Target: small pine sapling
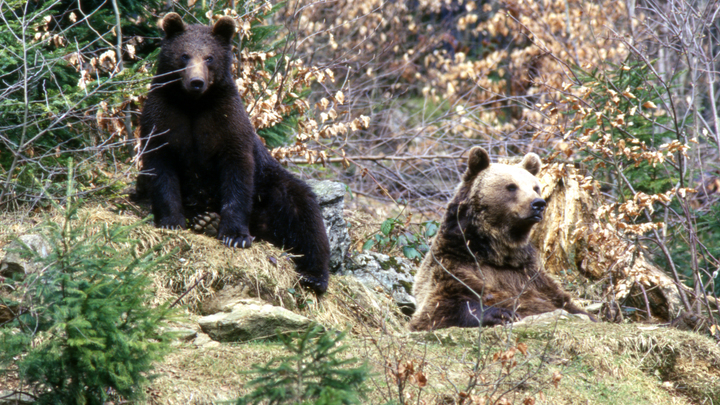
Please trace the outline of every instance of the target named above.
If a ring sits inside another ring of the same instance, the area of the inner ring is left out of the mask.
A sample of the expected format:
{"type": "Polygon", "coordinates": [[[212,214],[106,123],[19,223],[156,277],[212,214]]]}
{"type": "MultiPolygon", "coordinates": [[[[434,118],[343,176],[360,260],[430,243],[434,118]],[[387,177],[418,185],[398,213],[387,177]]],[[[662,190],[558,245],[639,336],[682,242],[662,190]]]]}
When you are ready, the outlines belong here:
{"type": "Polygon", "coordinates": [[[169,314],[168,306],[153,307],[149,303],[152,297],[150,271],[168,257],[156,255],[159,246],[142,253],[137,253],[138,242],[129,235],[138,225],[104,225],[99,232],[91,227],[88,218],[78,219],[78,204],[73,201],[72,171],[70,171],[65,208],[56,207],[64,212],[64,219],[58,223],[47,221],[37,229],[52,247],[46,258],[26,247],[22,249],[27,257],[41,265],[39,270],[14,283],[16,290],[22,292],[21,305],[27,309],[0,329],[0,370],[15,370],[24,385],[29,385],[39,404],[102,404],[111,399],[136,399],[143,394],[142,385],[146,383],[154,363],[162,358],[168,346],[166,337],[159,332],[169,314]]]}
{"type": "Polygon", "coordinates": [[[354,367],[358,360],[354,358],[345,358],[344,353],[348,347],[340,344],[347,334],[333,331],[325,331],[319,325],[313,325],[303,332],[288,335],[278,334],[289,355],[275,357],[264,365],[254,364],[248,373],[259,376],[247,384],[251,392],[237,400],[237,405],[262,404],[306,404],[323,405],[360,404],[358,394],[362,389],[364,381],[369,377],[366,365],[354,367]]]}

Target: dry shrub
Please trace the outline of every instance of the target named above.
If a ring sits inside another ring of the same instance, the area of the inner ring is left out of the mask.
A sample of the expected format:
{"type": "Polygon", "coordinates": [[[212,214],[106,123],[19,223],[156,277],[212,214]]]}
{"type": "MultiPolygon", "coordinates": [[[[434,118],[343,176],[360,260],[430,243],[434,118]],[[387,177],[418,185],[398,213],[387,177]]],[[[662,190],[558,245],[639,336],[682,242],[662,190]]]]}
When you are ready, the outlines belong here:
{"type": "MultiPolygon", "coordinates": [[[[604,59],[620,62],[627,54],[625,45],[609,39],[610,28],[621,34],[629,18],[625,5],[609,1],[591,4],[583,1],[496,1],[478,5],[475,1],[431,2],[386,2],[375,0],[333,2],[332,6],[312,0],[297,0],[283,10],[282,20],[298,33],[297,56],[316,65],[330,67],[338,78],[343,77],[344,104],[335,108],[338,113],[366,114],[370,119],[369,128],[330,141],[329,145],[342,147],[346,154],[339,160],[351,164],[349,169],[335,170],[340,180],[351,183],[354,192],[391,203],[408,200],[414,210],[440,211],[450,197],[464,167],[463,153],[478,144],[498,155],[512,155],[553,147],[558,140],[555,133],[537,132],[544,127],[536,122],[549,119],[541,107],[556,98],[552,90],[561,88],[571,81],[570,65],[595,64],[604,59]]],[[[327,84],[313,87],[321,92],[316,99],[329,90],[327,84]]]]}
{"type": "Polygon", "coordinates": [[[612,224],[602,221],[602,217],[596,213],[604,208],[594,181],[590,177],[582,176],[573,165],[554,163],[543,167],[538,176],[543,187],[542,195],[548,202],[545,219],[533,229],[533,242],[539,249],[546,271],[562,278],[577,295],[597,302],[637,309],[643,316],[639,319],[653,319],[667,323],[676,317],[682,309],[679,295],[675,283],[640,251],[612,224]]]}

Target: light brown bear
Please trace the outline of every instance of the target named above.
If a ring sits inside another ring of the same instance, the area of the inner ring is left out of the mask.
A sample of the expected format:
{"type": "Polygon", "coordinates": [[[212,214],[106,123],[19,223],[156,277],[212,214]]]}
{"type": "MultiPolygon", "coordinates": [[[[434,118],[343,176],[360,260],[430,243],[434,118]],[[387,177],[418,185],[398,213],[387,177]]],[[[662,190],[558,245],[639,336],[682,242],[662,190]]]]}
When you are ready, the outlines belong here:
{"type": "Polygon", "coordinates": [[[492,326],[521,318],[562,308],[571,313],[588,314],[572,302],[571,296],[542,271],[538,255],[529,240],[532,227],[542,219],[547,202],[541,198],[539,180],[535,177],[541,166],[539,155],[528,153],[518,165],[491,164],[488,153],[480,147],[475,147],[470,151],[467,169],[448,207],[440,229],[416,276],[413,292],[418,305],[409,325],[411,330],[430,330],[454,326],[465,327],[492,326]]]}

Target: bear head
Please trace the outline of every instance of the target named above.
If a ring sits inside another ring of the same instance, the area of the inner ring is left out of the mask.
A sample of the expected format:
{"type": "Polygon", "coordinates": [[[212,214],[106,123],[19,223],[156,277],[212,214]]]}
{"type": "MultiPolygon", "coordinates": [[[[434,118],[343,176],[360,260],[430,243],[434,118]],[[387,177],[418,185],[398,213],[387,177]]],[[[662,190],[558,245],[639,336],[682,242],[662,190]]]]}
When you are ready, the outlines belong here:
{"type": "Polygon", "coordinates": [[[222,17],[211,27],[199,24],[186,25],[178,13],[170,12],[161,20],[160,25],[165,34],[158,59],[156,82],[167,84],[174,82],[179,82],[183,90],[188,94],[195,97],[199,97],[206,93],[214,85],[226,80],[232,80],[231,71],[232,56],[231,52],[232,46],[231,42],[236,30],[235,21],[230,17],[222,17]]]}
{"type": "Polygon", "coordinates": [[[477,233],[484,235],[502,250],[516,248],[528,244],[531,227],[542,220],[546,204],[540,193],[540,184],[536,176],[541,166],[541,160],[537,154],[529,153],[516,165],[490,163],[489,155],[483,148],[473,147],[468,158],[468,165],[456,195],[456,202],[463,207],[462,211],[477,233]]]}

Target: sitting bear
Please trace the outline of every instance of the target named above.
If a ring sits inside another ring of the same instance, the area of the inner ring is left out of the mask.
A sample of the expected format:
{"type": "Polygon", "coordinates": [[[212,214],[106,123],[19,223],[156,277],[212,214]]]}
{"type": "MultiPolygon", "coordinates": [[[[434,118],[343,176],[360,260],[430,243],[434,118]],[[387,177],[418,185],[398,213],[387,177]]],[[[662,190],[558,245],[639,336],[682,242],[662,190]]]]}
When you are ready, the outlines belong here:
{"type": "Polygon", "coordinates": [[[540,195],[540,184],[535,176],[541,167],[540,157],[530,152],[518,165],[491,164],[488,153],[480,147],[475,147],[470,151],[467,169],[448,208],[438,233],[416,276],[413,292],[418,305],[409,326],[413,330],[430,330],[455,326],[463,327],[490,326],[562,308],[571,313],[587,313],[572,302],[570,295],[542,271],[538,256],[529,240],[531,228],[542,219],[546,204],[540,195]]]}
{"type": "Polygon", "coordinates": [[[329,244],[320,208],[310,187],[288,172],[271,156],[252,126],[231,73],[233,59],[231,40],[236,30],[235,21],[229,17],[222,17],[212,26],[186,25],[177,13],[168,13],[160,23],[165,34],[158,59],[157,70],[141,118],[142,172],[138,179],[138,192],[144,186],[149,189],[155,223],[159,228],[186,229],[186,220],[208,211],[221,214],[216,236],[230,247],[249,248],[256,236],[299,256],[294,258],[301,284],[320,294],[326,291],[329,275],[329,244]]]}

